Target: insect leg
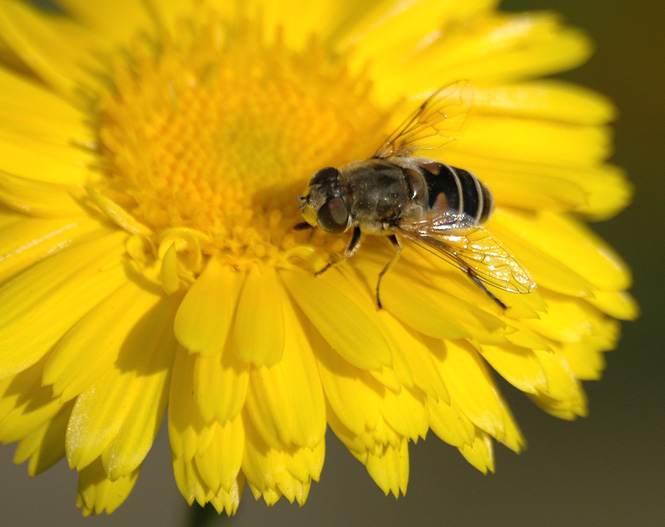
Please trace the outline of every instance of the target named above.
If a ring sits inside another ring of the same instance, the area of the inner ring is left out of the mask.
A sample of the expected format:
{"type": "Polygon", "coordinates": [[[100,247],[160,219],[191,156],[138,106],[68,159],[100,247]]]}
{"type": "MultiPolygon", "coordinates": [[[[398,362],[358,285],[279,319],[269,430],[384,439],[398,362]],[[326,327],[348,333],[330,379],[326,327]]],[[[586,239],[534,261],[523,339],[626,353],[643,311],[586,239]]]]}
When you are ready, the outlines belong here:
{"type": "Polygon", "coordinates": [[[507,309],[507,306],[495,295],[490,291],[486,287],[477,276],[475,272],[469,267],[465,267],[465,271],[468,277],[483,291],[496,303],[503,309],[507,309]]]}
{"type": "Polygon", "coordinates": [[[293,226],[292,228],[297,231],[310,229],[313,228],[311,225],[305,222],[301,222],[293,226]]]}
{"type": "Polygon", "coordinates": [[[392,244],[395,249],[395,253],[393,257],[379,273],[376,288],[376,299],[379,310],[383,307],[380,299],[380,287],[383,276],[388,272],[397,261],[400,255],[402,248],[402,246],[398,238],[394,235],[390,235],[388,238],[392,244]]]}
{"type": "Polygon", "coordinates": [[[320,275],[334,265],[335,265],[346,259],[350,258],[356,252],[360,245],[360,241],[361,233],[360,228],[356,226],[353,231],[351,239],[344,253],[343,258],[338,258],[334,261],[329,262],[328,264],[314,274],[317,276],[320,275]]]}
{"type": "Polygon", "coordinates": [[[357,226],[355,226],[349,244],[344,254],[345,258],[350,258],[356,251],[360,245],[361,229],[357,226]]]}

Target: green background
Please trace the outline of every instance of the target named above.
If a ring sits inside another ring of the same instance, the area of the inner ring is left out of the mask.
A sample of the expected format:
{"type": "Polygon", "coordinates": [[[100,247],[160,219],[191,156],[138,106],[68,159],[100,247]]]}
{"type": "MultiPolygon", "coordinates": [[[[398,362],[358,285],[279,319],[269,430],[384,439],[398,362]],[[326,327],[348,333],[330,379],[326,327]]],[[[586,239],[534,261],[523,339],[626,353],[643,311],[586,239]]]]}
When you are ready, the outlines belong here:
{"type": "MultiPolygon", "coordinates": [[[[584,384],[590,400],[590,417],[571,423],[548,417],[508,385],[501,385],[530,445],[519,457],[501,446],[496,448],[497,474],[482,476],[455,451],[431,434],[428,440],[411,447],[411,476],[406,498],[384,497],[364,469],[332,435],[327,442],[327,456],[320,483],[313,485],[307,504],[302,509],[283,500],[270,510],[246,491],[237,516],[221,523],[238,527],[262,525],[317,526],[359,525],[526,526],[665,526],[665,442],[663,317],[665,292],[663,277],[665,233],[663,127],[665,108],[662,98],[665,75],[665,3],[661,0],[634,2],[615,0],[511,0],[503,2],[504,10],[549,9],[562,13],[569,23],[585,29],[597,43],[597,53],[587,65],[563,76],[608,94],[619,106],[622,115],[616,126],[616,163],[627,169],[637,189],[634,203],[616,219],[594,226],[631,264],[635,278],[634,292],[644,310],[638,322],[625,324],[620,348],[607,356],[609,366],[601,382],[584,384]]],[[[75,505],[76,477],[63,462],[39,477],[30,479],[25,466],[12,466],[13,446],[0,447],[0,526],[60,525],[119,526],[154,524],[165,526],[188,525],[192,517],[173,480],[166,434],[163,429],[131,496],[114,515],[83,519],[75,505]]]]}

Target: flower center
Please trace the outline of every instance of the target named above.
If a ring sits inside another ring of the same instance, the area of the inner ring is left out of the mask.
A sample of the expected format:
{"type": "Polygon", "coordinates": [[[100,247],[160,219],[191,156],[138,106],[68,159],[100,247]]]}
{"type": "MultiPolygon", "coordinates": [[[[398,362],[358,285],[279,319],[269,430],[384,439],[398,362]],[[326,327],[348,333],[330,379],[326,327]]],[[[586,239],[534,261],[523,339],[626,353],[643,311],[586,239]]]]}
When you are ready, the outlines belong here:
{"type": "Polygon", "coordinates": [[[190,21],[173,34],[163,34],[158,42],[135,44],[128,60],[126,54],[114,61],[112,88],[100,97],[99,128],[105,170],[103,180],[95,188],[159,237],[165,232],[180,229],[196,232],[204,254],[221,254],[233,265],[243,267],[262,258],[277,266],[281,253],[310,237],[294,231],[293,226],[302,221],[297,200],[312,174],[319,168],[369,156],[381,139],[380,127],[387,115],[368,102],[371,83],[363,76],[349,74],[342,59],[336,59],[313,37],[301,51],[288,50],[278,36],[269,42],[257,25],[246,21],[228,21],[209,13],[204,24],[190,21]]]}

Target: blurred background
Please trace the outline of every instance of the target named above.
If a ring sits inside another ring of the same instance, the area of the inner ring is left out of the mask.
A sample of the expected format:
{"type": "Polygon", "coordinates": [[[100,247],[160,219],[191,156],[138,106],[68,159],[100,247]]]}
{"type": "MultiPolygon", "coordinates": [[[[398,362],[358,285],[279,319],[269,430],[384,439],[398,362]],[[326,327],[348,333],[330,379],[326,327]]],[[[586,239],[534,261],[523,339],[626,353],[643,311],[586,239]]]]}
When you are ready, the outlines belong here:
{"type": "MultiPolygon", "coordinates": [[[[665,351],[663,343],[665,240],[665,150],[663,143],[665,108],[662,97],[665,80],[665,1],[645,0],[639,3],[616,0],[504,0],[502,8],[509,11],[547,9],[559,11],[570,24],[585,29],[597,43],[597,53],[587,65],[562,77],[600,90],[616,102],[622,115],[616,125],[616,164],[626,168],[636,188],[635,202],[615,219],[593,226],[631,264],[635,279],[634,292],[644,312],[638,321],[624,325],[620,347],[607,355],[608,368],[601,382],[584,384],[590,401],[590,417],[570,423],[547,416],[507,384],[501,387],[530,445],[519,457],[499,445],[496,450],[496,474],[483,476],[464,461],[457,451],[430,434],[428,440],[411,446],[411,475],[406,498],[385,497],[364,470],[333,435],[328,437],[326,462],[320,483],[313,485],[307,504],[302,509],[283,500],[271,509],[254,500],[247,489],[236,518],[214,517],[209,525],[244,526],[430,525],[453,526],[665,526],[665,351]]],[[[192,515],[173,482],[167,437],[164,429],[148,457],[134,491],[124,505],[111,516],[83,518],[75,505],[76,477],[63,462],[36,478],[28,478],[26,466],[12,466],[14,445],[0,447],[0,526],[66,525],[91,527],[144,525],[191,526],[192,515]]]]}

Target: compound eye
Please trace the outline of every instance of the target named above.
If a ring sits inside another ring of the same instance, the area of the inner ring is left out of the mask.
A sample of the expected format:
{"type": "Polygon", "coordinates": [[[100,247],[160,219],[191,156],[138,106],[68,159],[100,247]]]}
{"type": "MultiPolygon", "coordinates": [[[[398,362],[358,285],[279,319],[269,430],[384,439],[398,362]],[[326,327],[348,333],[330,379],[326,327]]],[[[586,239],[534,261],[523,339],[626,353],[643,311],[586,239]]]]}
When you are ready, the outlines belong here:
{"type": "Polygon", "coordinates": [[[317,215],[317,222],[322,229],[330,233],[336,234],[344,232],[348,228],[349,212],[346,203],[343,198],[338,197],[330,200],[323,204],[320,208],[317,215]]]}
{"type": "Polygon", "coordinates": [[[316,172],[310,181],[310,185],[316,185],[328,182],[336,182],[340,173],[339,170],[333,167],[328,167],[320,170],[316,172]]]}

